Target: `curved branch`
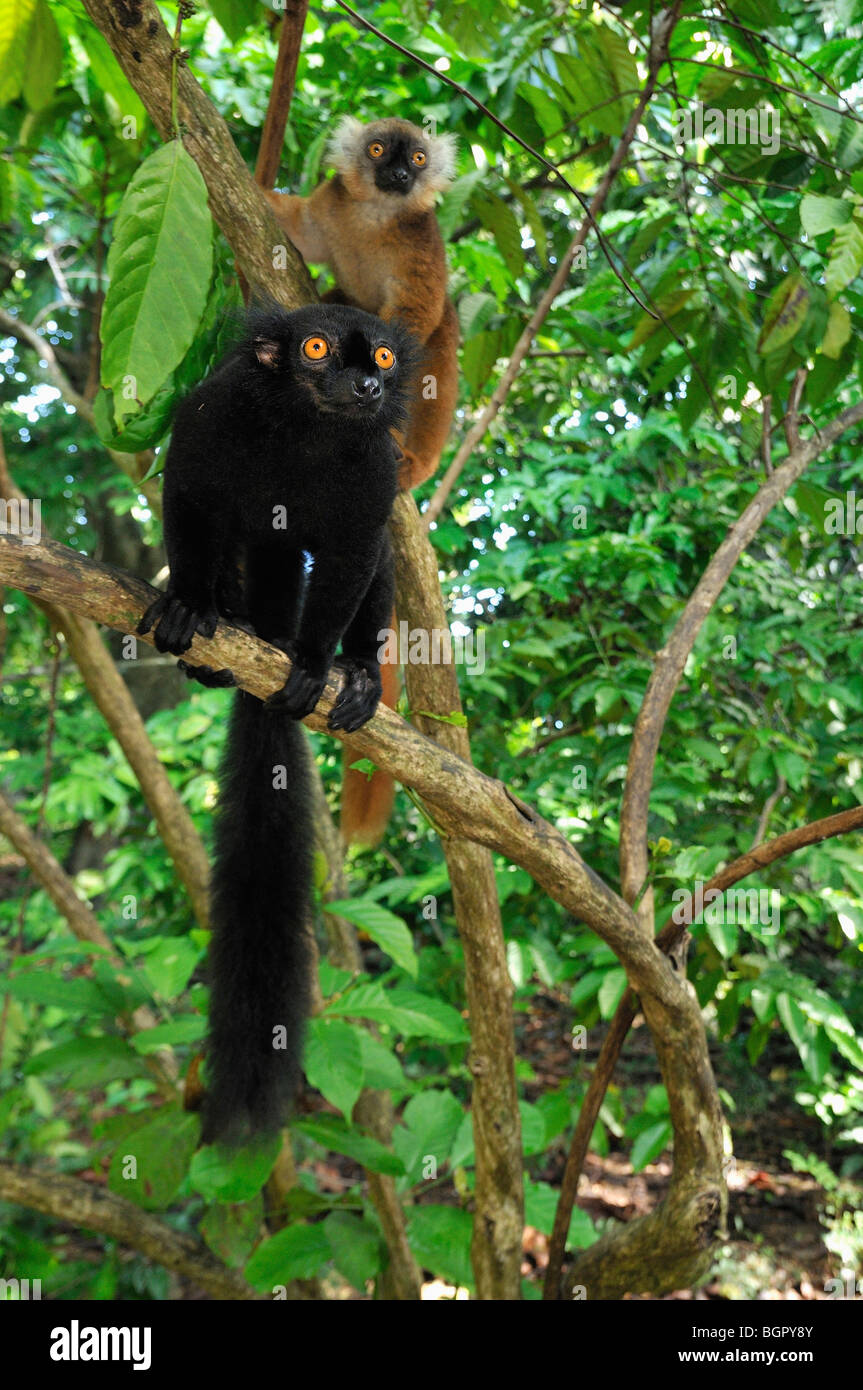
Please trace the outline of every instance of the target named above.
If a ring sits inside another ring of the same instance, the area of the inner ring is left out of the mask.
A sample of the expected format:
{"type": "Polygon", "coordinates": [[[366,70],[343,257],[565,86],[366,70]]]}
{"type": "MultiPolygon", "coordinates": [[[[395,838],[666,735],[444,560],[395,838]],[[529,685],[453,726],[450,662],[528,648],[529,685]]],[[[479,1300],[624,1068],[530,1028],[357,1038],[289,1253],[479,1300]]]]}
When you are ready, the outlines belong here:
{"type": "Polygon", "coordinates": [[[217,1258],[191,1238],[129,1201],[93,1184],[70,1176],[29,1170],[0,1161],[0,1199],[43,1213],[61,1222],[104,1234],[178,1275],[192,1280],[214,1298],[222,1300],[262,1300],[264,1296],[256,1292],[238,1272],[226,1268],[217,1258]]]}
{"type": "MultiPolygon", "coordinates": [[[[854,425],[863,421],[863,403],[849,408],[805,442],[800,442],[766,481],[732,527],[710,561],[675,626],[670,638],[658,654],[636,722],[628,765],[621,820],[621,885],[624,899],[634,902],[647,876],[647,822],[655,762],[667,714],[687,660],[705,620],[717,600],[739,558],[755,536],[772,507],[783,498],[819,453],[854,425]]],[[[650,930],[651,894],[644,895],[639,916],[645,930],[650,930]]],[[[788,427],[797,430],[795,421],[788,427]]]]}

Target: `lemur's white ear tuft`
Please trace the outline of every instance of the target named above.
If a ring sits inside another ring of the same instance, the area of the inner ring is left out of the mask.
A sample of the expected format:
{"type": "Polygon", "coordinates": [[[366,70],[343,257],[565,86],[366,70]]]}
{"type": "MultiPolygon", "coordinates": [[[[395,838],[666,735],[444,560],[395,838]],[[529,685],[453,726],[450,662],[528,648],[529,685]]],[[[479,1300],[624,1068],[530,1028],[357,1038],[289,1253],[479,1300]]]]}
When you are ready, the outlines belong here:
{"type": "Polygon", "coordinates": [[[341,172],[345,166],[354,162],[356,158],[356,152],[360,137],[364,128],[363,123],[354,117],[349,115],[342,118],[331,138],[328,145],[328,157],[332,166],[341,172]]]}
{"type": "Polygon", "coordinates": [[[457,141],[455,136],[449,132],[427,137],[431,159],[431,171],[438,187],[443,187],[454,178],[457,150],[457,141]]]}

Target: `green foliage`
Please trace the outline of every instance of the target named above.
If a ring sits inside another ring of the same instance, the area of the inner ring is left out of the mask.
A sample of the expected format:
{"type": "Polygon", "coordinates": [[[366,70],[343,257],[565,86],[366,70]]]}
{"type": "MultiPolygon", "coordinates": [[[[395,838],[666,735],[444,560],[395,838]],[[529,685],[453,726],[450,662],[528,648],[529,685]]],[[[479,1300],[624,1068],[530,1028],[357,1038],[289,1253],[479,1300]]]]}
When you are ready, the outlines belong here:
{"type": "MultiPolygon", "coordinates": [[[[655,659],[718,543],[762,482],[767,426],[775,467],[784,454],[782,419],[797,370],[808,365],[802,432],[823,425],[859,398],[863,379],[863,136],[835,93],[849,94],[863,64],[863,13],[856,0],[835,7],[737,0],[736,20],[768,32],[783,54],[708,5],[685,6],[659,86],[600,216],[604,250],[590,237],[488,436],[475,451],[432,533],[454,631],[484,642],[484,659],[459,671],[474,758],[562,831],[597,872],[616,885],[620,800],[634,723],[655,659]],[[737,139],[732,111],[781,115],[780,141],[737,139]],[[700,103],[705,131],[680,133],[676,119],[700,103]]],[[[182,1074],[199,1050],[206,1026],[205,946],[128,767],[63,650],[51,699],[54,639],[23,593],[5,594],[0,788],[71,874],[120,956],[76,943],[46,892],[13,867],[0,866],[2,982],[0,1149],[17,1161],[99,1172],[114,1191],[199,1234],[213,1252],[267,1293],[295,1279],[337,1276],[365,1294],[388,1258],[362,1169],[391,1177],[408,1213],[411,1248],[427,1274],[468,1289],[474,1156],[462,951],[440,847],[420,809],[402,796],[385,849],[352,858],[346,899],[320,905],[359,929],[363,972],[321,964],[322,1009],[311,1023],[306,1054],[307,1104],[291,1126],[299,1180],[286,1199],[286,1229],[265,1235],[263,1191],[279,1156],[276,1143],[236,1155],[196,1147],[199,1123],[160,1094],[157,1061],[168,1046],[182,1074]],[[389,1145],[353,1117],[366,1087],[389,1091],[397,1118],[389,1145]],[[141,1032],[127,1021],[144,1004],[155,1021],[141,1032]]],[[[0,302],[41,333],[76,392],[92,395],[95,430],[67,408],[23,340],[0,339],[0,416],[12,474],[55,538],[150,577],[161,565],[159,525],[103,446],[137,455],[155,477],[177,401],[226,349],[240,297],[230,249],[212,228],[202,178],[179,142],[163,145],[106,43],[77,4],[8,0],[0,14],[0,302]]],[[[410,64],[332,7],[311,8],[278,185],[307,193],[326,171],[325,141],[343,114],[413,116],[457,133],[458,175],[440,208],[462,334],[460,411],[448,453],[489,396],[583,217],[578,197],[539,160],[554,163],[584,199],[594,194],[643,86],[649,7],[555,6],[382,1],[367,17],[436,66],[440,79],[410,64]],[[510,128],[508,133],[441,79],[459,82],[510,128]]],[[[658,755],[650,809],[651,872],[660,926],[685,890],[752,846],[763,814],[767,838],[863,801],[863,599],[859,582],[859,434],[822,454],[765,522],[702,628],[672,705],[658,755]]],[[[859,1258],[859,1221],[844,1188],[859,1174],[863,1115],[863,880],[859,835],[829,840],[774,863],[740,885],[778,893],[779,924],[706,911],[694,924],[688,970],[718,1049],[773,1079],[819,1124],[823,1150],[787,1158],[836,1193],[835,1250],[859,1258]]],[[[614,954],[502,860],[497,865],[517,1028],[528,1224],[551,1232],[560,1164],[585,1088],[584,1068],[627,983],[614,954]],[[554,1002],[554,1044],[572,1043],[566,1074],[558,1076],[530,1026],[547,998],[554,1002]]],[[[228,121],[242,157],[253,166],[272,75],[276,39],[258,0],[213,0],[182,26],[189,67],[228,121]]],[[[168,667],[158,671],[159,699],[141,691],[146,662],[111,651],[146,713],[153,744],[200,832],[209,841],[227,699],[221,692],[172,688],[168,667]]],[[[15,1211],[0,1238],[6,1263],[21,1260],[56,1298],[166,1298],[166,1275],[110,1249],[96,1271],[35,1219],[15,1211]]],[[[667,1095],[656,1072],[611,1087],[592,1139],[596,1153],[622,1150],[636,1171],[660,1158],[672,1138],[667,1095]]],[[[331,740],[312,740],[333,803],[341,764],[331,740]]],[[[573,1250],[597,1238],[591,1219],[576,1210],[568,1237],[573,1250]]]]}

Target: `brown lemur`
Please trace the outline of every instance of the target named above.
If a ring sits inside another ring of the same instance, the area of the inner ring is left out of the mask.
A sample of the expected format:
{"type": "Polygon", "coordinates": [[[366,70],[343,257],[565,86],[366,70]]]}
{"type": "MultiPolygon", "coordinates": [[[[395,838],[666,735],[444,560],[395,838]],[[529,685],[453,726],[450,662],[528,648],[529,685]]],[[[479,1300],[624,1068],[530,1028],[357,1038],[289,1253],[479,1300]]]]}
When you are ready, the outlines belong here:
{"type": "Polygon", "coordinates": [[[399,478],[402,488],[415,488],[434,473],[445,444],[457,398],[457,350],[459,337],[457,315],[446,293],[447,268],[443,241],[434,212],[435,196],[452,181],[455,139],[448,134],[430,135],[408,121],[390,118],[364,125],[351,116],[340,121],[329,148],[335,177],[320,184],[308,198],[276,192],[267,194],[282,227],[307,262],[327,264],[337,280],[332,297],[377,315],[385,321],[400,320],[423,345],[423,355],[410,402],[408,422],[403,435],[398,436],[403,455],[399,478]]]}
{"type": "MultiPolygon", "coordinates": [[[[266,194],[282,227],[307,262],[327,264],[336,278],[336,288],[324,297],[359,307],[387,321],[400,320],[424,347],[410,396],[408,421],[403,432],[394,432],[402,453],[398,482],[403,489],[415,488],[435,473],[449,430],[458,395],[458,318],[446,292],[447,270],[444,244],[434,211],[435,196],[449,185],[454,170],[455,140],[450,134],[432,135],[410,122],[392,117],[366,125],[350,116],[340,121],[328,150],[336,175],[320,184],[308,198],[276,192],[266,194]]],[[[390,816],[395,788],[390,775],[377,771],[371,779],[350,767],[352,753],[346,748],[341,823],[344,839],[373,844],[382,836],[390,816]]],[[[394,666],[383,664],[384,703],[394,707],[399,690],[394,666]]]]}

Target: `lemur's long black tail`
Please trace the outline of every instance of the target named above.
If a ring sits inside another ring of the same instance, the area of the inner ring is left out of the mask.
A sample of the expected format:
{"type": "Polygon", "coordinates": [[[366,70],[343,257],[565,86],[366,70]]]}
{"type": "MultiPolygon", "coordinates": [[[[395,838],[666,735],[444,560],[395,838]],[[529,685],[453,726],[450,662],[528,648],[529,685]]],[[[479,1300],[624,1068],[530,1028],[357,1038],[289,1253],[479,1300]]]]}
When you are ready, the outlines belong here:
{"type": "Polygon", "coordinates": [[[241,690],[236,695],[222,762],[211,888],[212,941],[210,951],[211,996],[203,1138],[207,1142],[238,1142],[276,1129],[283,1123],[299,1081],[304,1023],[308,1012],[311,964],[307,920],[310,904],[313,826],[307,745],[300,725],[280,712],[265,710],[261,702],[241,690]]]}

